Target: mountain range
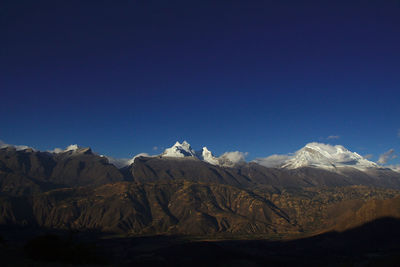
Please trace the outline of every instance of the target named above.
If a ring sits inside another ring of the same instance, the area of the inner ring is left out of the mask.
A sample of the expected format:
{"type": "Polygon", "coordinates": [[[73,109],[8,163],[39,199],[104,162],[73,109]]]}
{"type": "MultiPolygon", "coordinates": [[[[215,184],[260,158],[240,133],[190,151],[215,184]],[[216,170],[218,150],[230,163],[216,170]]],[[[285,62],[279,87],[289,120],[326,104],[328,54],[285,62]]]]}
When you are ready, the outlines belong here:
{"type": "Polygon", "coordinates": [[[334,146],[317,143],[310,143],[293,154],[289,155],[275,155],[245,163],[244,156],[239,152],[228,152],[219,157],[215,157],[206,147],[199,151],[193,150],[189,143],[185,141],[176,143],[159,155],[151,156],[140,154],[122,164],[112,164],[116,161],[106,156],[96,154],[89,148],[82,148],[76,145],[70,145],[64,150],[59,149],[49,152],[38,151],[25,146],[19,147],[4,145],[0,148],[1,192],[40,192],[45,191],[49,188],[57,188],[67,186],[95,186],[111,182],[122,181],[147,182],[185,179],[190,181],[219,183],[243,187],[256,187],[262,185],[282,187],[293,186],[336,186],[359,185],[399,188],[400,184],[399,180],[400,174],[391,169],[379,165],[364,158],[358,154],[338,145],[334,146]],[[20,182],[15,186],[16,180],[20,182]]]}
{"type": "Polygon", "coordinates": [[[49,152],[40,151],[24,146],[3,145],[0,149],[0,227],[24,227],[70,231],[94,231],[104,233],[115,233],[132,236],[165,234],[169,235],[224,236],[239,238],[254,236],[265,238],[289,239],[301,236],[310,236],[330,231],[344,231],[382,217],[400,217],[400,173],[372,162],[341,146],[332,146],[312,142],[291,155],[276,155],[246,163],[243,153],[233,151],[216,158],[206,147],[197,152],[186,142],[178,142],[157,156],[138,155],[122,164],[114,164],[115,160],[95,153],[90,149],[72,145],[63,150],[59,149],[49,152]]]}
{"type": "MultiPolygon", "coordinates": [[[[314,142],[307,144],[302,148],[294,153],[287,155],[274,155],[264,158],[258,158],[252,161],[266,167],[292,169],[307,167],[319,168],[334,171],[343,167],[351,167],[363,171],[370,169],[374,169],[391,168],[382,166],[363,157],[356,152],[352,152],[340,145],[333,146],[321,143],[314,142]]],[[[245,162],[245,153],[237,151],[233,152],[227,152],[219,157],[214,156],[212,152],[206,147],[204,147],[196,152],[186,140],[181,143],[178,140],[174,145],[166,149],[162,154],[150,156],[146,153],[141,153],[130,159],[117,159],[102,155],[99,156],[107,158],[109,162],[119,168],[131,165],[137,157],[183,158],[189,158],[198,159],[213,165],[218,166],[232,167],[238,164],[245,162]]],[[[69,152],[74,154],[85,153],[87,150],[94,154],[90,148],[82,148],[75,144],[69,146],[63,150],[58,148],[47,152],[51,154],[61,154],[69,152]]],[[[0,148],[13,148],[18,151],[24,150],[28,150],[37,151],[27,146],[16,146],[0,143],[0,148]]],[[[390,169],[395,171],[398,169],[390,169]]]]}

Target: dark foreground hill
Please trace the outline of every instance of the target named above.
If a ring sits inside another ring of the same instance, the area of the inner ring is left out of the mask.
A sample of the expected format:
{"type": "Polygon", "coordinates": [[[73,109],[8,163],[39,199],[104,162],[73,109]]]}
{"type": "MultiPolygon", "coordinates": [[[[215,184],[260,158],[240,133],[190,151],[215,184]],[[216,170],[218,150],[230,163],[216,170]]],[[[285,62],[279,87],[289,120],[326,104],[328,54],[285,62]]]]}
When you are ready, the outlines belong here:
{"type": "Polygon", "coordinates": [[[83,265],[98,266],[227,266],[398,266],[400,262],[400,220],[389,217],[384,217],[342,232],[333,231],[311,237],[288,240],[254,239],[240,239],[206,240],[198,237],[180,236],[173,235],[169,236],[115,237],[106,237],[102,234],[54,231],[38,231],[35,236],[22,233],[25,229],[1,229],[4,234],[0,243],[0,256],[2,260],[2,266],[79,266],[83,265]]]}

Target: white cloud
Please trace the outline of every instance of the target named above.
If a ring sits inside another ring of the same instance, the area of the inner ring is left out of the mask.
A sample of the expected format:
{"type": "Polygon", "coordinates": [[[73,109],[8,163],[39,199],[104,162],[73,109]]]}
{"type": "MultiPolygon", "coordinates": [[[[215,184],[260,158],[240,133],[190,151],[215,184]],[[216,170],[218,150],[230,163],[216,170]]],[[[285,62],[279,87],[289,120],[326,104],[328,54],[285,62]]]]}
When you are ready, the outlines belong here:
{"type": "Polygon", "coordinates": [[[29,149],[36,150],[31,147],[24,145],[14,145],[14,147],[17,151],[29,149]]]}
{"type": "Polygon", "coordinates": [[[77,144],[72,144],[68,146],[65,151],[74,151],[78,149],[79,148],[77,144]]]}
{"type": "Polygon", "coordinates": [[[386,153],[381,154],[377,162],[381,164],[385,164],[391,159],[393,159],[397,157],[398,156],[394,155],[395,150],[393,149],[391,149],[385,152],[386,153]]]}
{"type": "Polygon", "coordinates": [[[118,168],[120,168],[130,165],[128,164],[131,159],[123,158],[115,158],[107,156],[105,156],[108,160],[110,164],[112,164],[118,168]]]}
{"type": "Polygon", "coordinates": [[[80,147],[76,144],[72,144],[66,147],[66,149],[56,148],[55,148],[52,150],[48,150],[48,152],[53,153],[61,153],[69,151],[75,151],[79,149],[80,147]]]}
{"type": "Polygon", "coordinates": [[[231,152],[226,152],[219,157],[218,160],[221,165],[230,166],[232,166],[236,164],[241,162],[245,162],[245,159],[248,154],[248,152],[233,151],[231,152]]]}
{"type": "Polygon", "coordinates": [[[326,138],[326,139],[331,140],[335,139],[339,139],[341,137],[338,135],[331,135],[326,138]]]}
{"type": "Polygon", "coordinates": [[[8,144],[4,142],[1,139],[0,142],[0,148],[11,147],[15,148],[18,151],[27,149],[31,149],[35,151],[35,149],[31,147],[24,145],[14,145],[8,144]]]}
{"type": "Polygon", "coordinates": [[[49,152],[54,153],[60,153],[64,152],[64,150],[60,148],[54,148],[54,149],[49,151],[49,152]]]}
{"type": "Polygon", "coordinates": [[[154,151],[158,150],[158,146],[155,146],[152,148],[153,150],[154,151]]]}
{"type": "Polygon", "coordinates": [[[397,135],[400,139],[400,130],[399,128],[397,135]]]}
{"type": "Polygon", "coordinates": [[[275,154],[264,158],[258,158],[253,161],[265,167],[276,167],[280,166],[287,160],[291,158],[291,156],[289,155],[279,155],[275,154]]]}
{"type": "Polygon", "coordinates": [[[137,158],[138,157],[154,157],[152,156],[147,153],[140,153],[136,155],[132,158],[133,160],[137,158]]]}

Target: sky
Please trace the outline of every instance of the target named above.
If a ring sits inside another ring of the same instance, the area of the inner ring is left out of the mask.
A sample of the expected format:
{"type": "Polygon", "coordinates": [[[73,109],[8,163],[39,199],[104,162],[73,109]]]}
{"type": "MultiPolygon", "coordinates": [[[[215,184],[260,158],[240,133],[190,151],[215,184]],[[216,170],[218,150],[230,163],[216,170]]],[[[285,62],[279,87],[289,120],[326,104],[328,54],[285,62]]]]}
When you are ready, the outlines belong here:
{"type": "Polygon", "coordinates": [[[285,154],[296,151],[309,142],[339,144],[377,161],[382,154],[389,153],[386,164],[400,164],[399,158],[394,157],[400,150],[400,1],[108,1],[41,1],[3,0],[0,4],[0,140],[6,143],[31,146],[42,151],[77,144],[110,156],[127,158],[142,152],[157,154],[177,141],[187,140],[196,150],[206,145],[216,156],[228,151],[248,152],[248,160],[273,154],[285,154]]]}

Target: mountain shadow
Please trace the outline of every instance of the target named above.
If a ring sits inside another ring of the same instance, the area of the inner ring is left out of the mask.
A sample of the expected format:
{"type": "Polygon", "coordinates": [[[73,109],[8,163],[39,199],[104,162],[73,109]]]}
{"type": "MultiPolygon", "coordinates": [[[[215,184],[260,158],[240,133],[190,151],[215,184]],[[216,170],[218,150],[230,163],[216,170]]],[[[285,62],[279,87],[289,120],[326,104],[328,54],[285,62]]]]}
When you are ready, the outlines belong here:
{"type": "MultiPolygon", "coordinates": [[[[148,259],[148,263],[161,264],[166,263],[177,266],[184,266],[189,264],[193,266],[204,266],[208,265],[223,266],[347,266],[400,266],[400,245],[398,241],[400,237],[400,220],[392,217],[384,217],[343,232],[330,232],[307,238],[288,241],[248,240],[216,241],[212,242],[208,241],[181,243],[153,251],[155,258],[148,259]]],[[[136,258],[138,265],[147,263],[142,259],[136,258]]]]}
{"type": "Polygon", "coordinates": [[[0,243],[0,253],[3,257],[3,264],[29,264],[34,265],[59,263],[68,264],[108,264],[120,266],[264,266],[400,266],[400,220],[392,217],[384,217],[343,232],[329,232],[311,237],[286,241],[260,239],[232,240],[206,240],[202,237],[175,236],[171,235],[139,237],[107,237],[85,233],[66,234],[53,231],[49,234],[41,234],[35,237],[29,236],[24,242],[20,241],[16,243],[14,238],[8,234],[0,243]]]}

